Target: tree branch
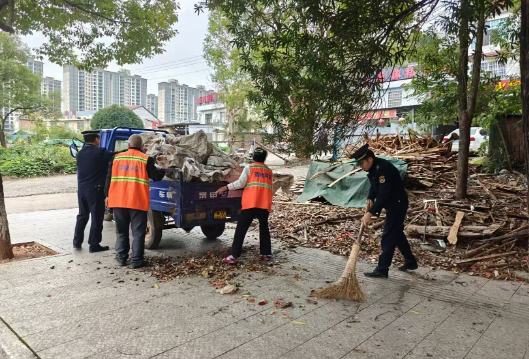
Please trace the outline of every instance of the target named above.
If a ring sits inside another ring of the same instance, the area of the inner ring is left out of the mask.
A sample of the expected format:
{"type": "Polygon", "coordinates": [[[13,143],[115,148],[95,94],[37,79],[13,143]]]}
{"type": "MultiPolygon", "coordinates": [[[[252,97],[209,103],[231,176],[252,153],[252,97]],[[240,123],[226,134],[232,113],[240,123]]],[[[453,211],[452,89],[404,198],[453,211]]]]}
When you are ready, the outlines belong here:
{"type": "Polygon", "coordinates": [[[121,24],[129,24],[131,23],[127,21],[123,21],[112,19],[106,16],[96,12],[87,9],[82,6],[84,5],[89,6],[86,4],[80,4],[74,3],[68,0],[62,0],[62,1],[70,6],[88,14],[93,15],[99,17],[116,24],[120,23],[121,24]]]}

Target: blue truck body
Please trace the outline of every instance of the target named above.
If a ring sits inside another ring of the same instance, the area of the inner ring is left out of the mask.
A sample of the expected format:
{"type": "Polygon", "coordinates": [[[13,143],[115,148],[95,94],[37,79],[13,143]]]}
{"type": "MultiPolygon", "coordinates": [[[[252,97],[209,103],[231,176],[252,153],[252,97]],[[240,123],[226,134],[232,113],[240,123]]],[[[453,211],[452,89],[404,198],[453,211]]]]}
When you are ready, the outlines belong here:
{"type": "MultiPolygon", "coordinates": [[[[230,191],[216,195],[217,189],[225,185],[225,182],[208,183],[204,182],[184,182],[182,172],[176,168],[175,180],[167,181],[150,181],[150,204],[148,230],[146,238],[146,248],[156,248],[161,239],[163,229],[174,228],[182,228],[188,231],[199,225],[206,237],[212,239],[221,235],[224,230],[225,223],[237,221],[241,210],[241,204],[242,190],[230,191]]],[[[118,127],[117,128],[101,130],[101,138],[100,147],[104,147],[110,151],[115,151],[117,141],[126,141],[133,134],[141,134],[147,132],[157,132],[166,135],[167,131],[118,127]]]]}

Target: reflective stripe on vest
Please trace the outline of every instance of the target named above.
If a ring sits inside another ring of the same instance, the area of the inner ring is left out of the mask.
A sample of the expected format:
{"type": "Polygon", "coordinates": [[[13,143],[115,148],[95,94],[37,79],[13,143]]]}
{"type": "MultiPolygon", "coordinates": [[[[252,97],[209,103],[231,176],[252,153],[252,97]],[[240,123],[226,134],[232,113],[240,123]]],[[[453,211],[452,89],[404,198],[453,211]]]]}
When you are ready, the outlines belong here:
{"type": "Polygon", "coordinates": [[[256,163],[251,165],[250,166],[250,174],[243,193],[242,202],[242,210],[253,208],[257,208],[266,209],[270,212],[272,205],[273,189],[273,173],[267,166],[262,163],[256,163]]]}
{"type": "Polygon", "coordinates": [[[116,155],[113,162],[111,182],[109,191],[108,208],[127,208],[148,211],[150,202],[149,195],[149,178],[147,172],[147,160],[149,156],[144,154],[140,151],[133,149],[127,151],[116,155]]]}

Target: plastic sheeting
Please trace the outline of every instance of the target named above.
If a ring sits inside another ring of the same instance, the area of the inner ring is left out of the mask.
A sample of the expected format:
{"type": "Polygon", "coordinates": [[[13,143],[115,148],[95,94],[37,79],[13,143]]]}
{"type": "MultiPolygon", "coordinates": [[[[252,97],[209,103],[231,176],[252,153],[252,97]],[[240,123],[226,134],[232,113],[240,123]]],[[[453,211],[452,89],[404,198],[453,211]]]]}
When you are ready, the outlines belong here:
{"type": "MultiPolygon", "coordinates": [[[[370,184],[365,171],[361,170],[343,179],[332,187],[328,189],[328,185],[344,175],[358,168],[354,162],[343,164],[343,165],[312,180],[309,179],[315,174],[329,167],[329,163],[313,161],[310,166],[304,188],[303,193],[294,201],[300,203],[305,202],[320,196],[326,199],[330,204],[351,208],[364,208],[370,187],[370,184]]],[[[408,163],[396,159],[379,156],[389,161],[399,170],[400,174],[403,179],[407,171],[408,163]]]]}

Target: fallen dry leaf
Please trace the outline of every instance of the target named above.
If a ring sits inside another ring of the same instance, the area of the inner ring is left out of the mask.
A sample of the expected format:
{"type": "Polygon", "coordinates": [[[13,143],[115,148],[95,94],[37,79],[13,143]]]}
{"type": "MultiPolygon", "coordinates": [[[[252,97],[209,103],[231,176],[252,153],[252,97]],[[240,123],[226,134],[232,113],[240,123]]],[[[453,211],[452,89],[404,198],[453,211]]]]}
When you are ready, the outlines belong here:
{"type": "Polygon", "coordinates": [[[267,301],[266,300],[262,300],[257,304],[260,305],[266,305],[267,303],[267,301]]]}
{"type": "Polygon", "coordinates": [[[218,293],[223,294],[232,294],[236,293],[238,289],[234,286],[230,284],[227,285],[217,290],[218,293]]]}

